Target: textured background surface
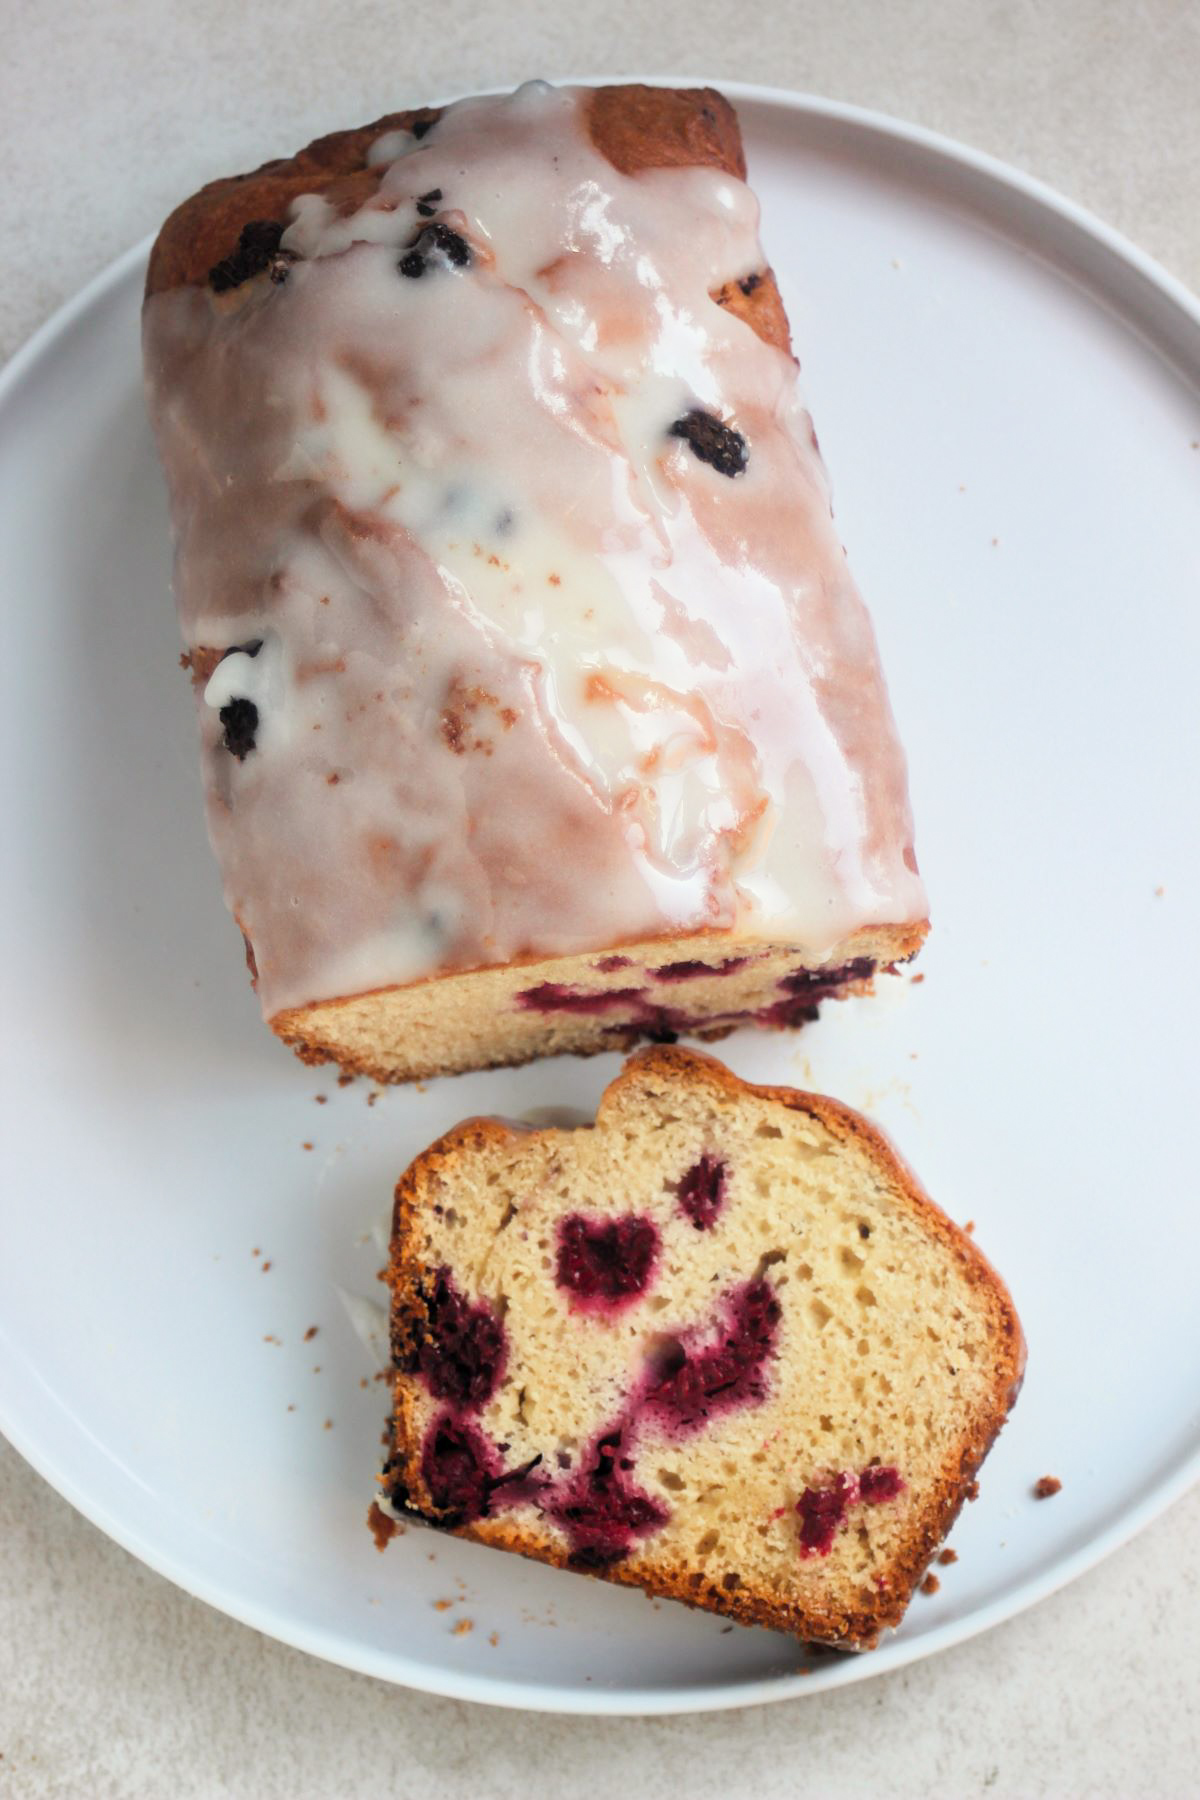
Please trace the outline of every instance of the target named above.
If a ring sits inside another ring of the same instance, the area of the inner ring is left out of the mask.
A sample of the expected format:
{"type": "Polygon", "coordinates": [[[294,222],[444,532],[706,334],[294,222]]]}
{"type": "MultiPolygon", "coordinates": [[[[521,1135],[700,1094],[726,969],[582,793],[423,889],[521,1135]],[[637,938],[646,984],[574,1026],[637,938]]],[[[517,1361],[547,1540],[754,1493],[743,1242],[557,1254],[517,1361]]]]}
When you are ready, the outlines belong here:
{"type": "MultiPolygon", "coordinates": [[[[385,1794],[471,1800],[548,1791],[556,1795],[714,1795],[1063,1796],[1196,1795],[1200,1760],[1200,1492],[1094,1573],[1024,1617],[936,1660],[812,1701],[694,1720],[591,1722],[497,1713],[407,1694],[311,1661],[224,1619],[144,1569],[78,1517],[0,1442],[0,1793],[8,1796],[247,1796],[254,1800],[385,1794]]],[[[317,132],[431,96],[540,74],[662,72],[773,82],[874,106],[957,136],[1018,164],[1091,207],[1197,288],[1200,284],[1200,6],[1184,0],[940,0],[802,0],[750,10],[704,0],[473,7],[450,0],[417,11],[368,0],[263,0],[124,0],[119,9],[69,0],[1,0],[0,114],[6,176],[0,208],[0,355],[8,355],[52,310],[203,180],[292,148],[317,132]]]]}

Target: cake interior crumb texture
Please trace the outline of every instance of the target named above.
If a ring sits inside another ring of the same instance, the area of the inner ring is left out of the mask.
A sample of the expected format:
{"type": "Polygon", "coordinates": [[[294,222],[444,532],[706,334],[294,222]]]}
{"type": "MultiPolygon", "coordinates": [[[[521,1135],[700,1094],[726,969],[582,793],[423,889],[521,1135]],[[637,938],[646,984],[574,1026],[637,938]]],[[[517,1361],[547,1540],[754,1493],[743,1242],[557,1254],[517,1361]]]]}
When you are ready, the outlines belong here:
{"type": "Polygon", "coordinates": [[[589,1054],[630,1048],[643,1038],[666,1043],[688,1034],[717,1040],[742,1025],[788,1030],[813,1019],[823,1001],[871,990],[874,973],[916,953],[924,926],[906,929],[886,927],[858,932],[821,961],[800,947],[714,933],[620,946],[618,951],[484,969],[401,988],[388,988],[277,1015],[272,1026],[305,1062],[335,1061],[342,1069],[386,1082],[407,1081],[482,1067],[512,1065],[559,1053],[589,1054]]]}
{"type": "Polygon", "coordinates": [[[526,1131],[493,1120],[467,1121],[418,1158],[398,1185],[390,1273],[395,1384],[394,1442],[383,1483],[395,1507],[477,1540],[845,1648],[865,1648],[900,1617],[956,1514],[1018,1390],[1025,1352],[1009,1293],[971,1241],[925,1197],[878,1132],[850,1110],[821,1097],[745,1085],[710,1057],[673,1047],[641,1051],[605,1093],[594,1129],[526,1131]]]}

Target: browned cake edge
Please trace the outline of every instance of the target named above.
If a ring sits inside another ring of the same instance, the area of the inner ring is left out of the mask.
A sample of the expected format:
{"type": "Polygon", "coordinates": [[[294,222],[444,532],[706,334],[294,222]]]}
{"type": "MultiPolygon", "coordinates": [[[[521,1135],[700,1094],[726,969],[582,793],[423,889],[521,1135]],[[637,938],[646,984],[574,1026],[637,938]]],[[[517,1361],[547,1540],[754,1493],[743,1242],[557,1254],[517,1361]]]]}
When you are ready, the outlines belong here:
{"type": "MultiPolygon", "coordinates": [[[[737,1622],[785,1631],[802,1639],[850,1650],[872,1649],[884,1629],[900,1624],[915,1589],[973,1489],[974,1480],[1017,1398],[1025,1370],[1025,1340],[1008,1287],[973,1241],[930,1198],[882,1132],[856,1111],[824,1095],[745,1082],[710,1055],[671,1046],[655,1046],[634,1054],[600,1099],[597,1122],[625,1089],[651,1072],[668,1085],[716,1087],[725,1098],[758,1097],[810,1115],[841,1141],[854,1140],[869,1154],[889,1188],[958,1261],[969,1284],[984,1296],[990,1316],[994,1361],[991,1405],[960,1439],[901,1548],[885,1570],[887,1585],[871,1609],[819,1610],[782,1603],[768,1591],[747,1586],[728,1592],[685,1563],[666,1567],[644,1566],[638,1559],[582,1572],[718,1613],[737,1622]]],[[[412,1401],[413,1377],[403,1372],[426,1313],[421,1296],[433,1273],[418,1261],[415,1250],[420,1212],[434,1178],[452,1179],[462,1155],[547,1134],[520,1132],[498,1119],[478,1118],[462,1122],[417,1157],[397,1183],[387,1280],[391,1293],[391,1346],[395,1373],[391,1450],[381,1481],[394,1506],[452,1534],[559,1567],[571,1567],[566,1546],[547,1535],[494,1518],[456,1527],[443,1524],[422,1482],[420,1444],[412,1401]]]]}

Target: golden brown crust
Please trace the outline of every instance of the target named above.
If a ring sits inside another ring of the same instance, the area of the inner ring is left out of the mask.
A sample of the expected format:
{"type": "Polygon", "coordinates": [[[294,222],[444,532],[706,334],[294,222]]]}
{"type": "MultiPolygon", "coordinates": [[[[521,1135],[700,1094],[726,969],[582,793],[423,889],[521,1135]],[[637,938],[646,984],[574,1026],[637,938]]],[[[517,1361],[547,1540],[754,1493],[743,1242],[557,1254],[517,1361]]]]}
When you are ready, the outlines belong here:
{"type": "Polygon", "coordinates": [[[370,124],[320,137],[290,158],[269,160],[254,171],[213,181],[183,202],[166,220],[151,251],[146,284],[146,297],[177,286],[204,284],[210,269],[233,249],[244,226],[254,220],[286,221],[291,202],[301,194],[318,193],[349,210],[357,208],[374,189],[382,170],[367,168],[368,148],[380,134],[440,118],[440,109],[419,108],[387,115],[370,124]]]}
{"type": "MultiPolygon", "coordinates": [[[[830,1098],[793,1089],[746,1083],[713,1057],[673,1046],[655,1046],[634,1054],[600,1099],[597,1123],[649,1072],[675,1087],[707,1083],[732,1100],[749,1095],[807,1113],[843,1142],[853,1141],[865,1151],[889,1187],[955,1257],[968,1281],[986,1300],[996,1349],[991,1404],[975,1431],[962,1438],[890,1566],[888,1586],[869,1610],[824,1611],[797,1607],[745,1585],[729,1592],[694,1568],[668,1566],[636,1556],[594,1572],[601,1577],[722,1614],[738,1622],[784,1630],[804,1639],[851,1649],[873,1648],[883,1630],[898,1625],[916,1588],[966,1500],[974,1496],[975,1478],[1018,1395],[1025,1366],[1025,1342],[1007,1285],[974,1243],[926,1194],[885,1136],[860,1114],[830,1098]]],[[[498,1517],[453,1527],[440,1519],[421,1480],[419,1445],[406,1362],[418,1339],[424,1314],[422,1290],[428,1276],[415,1251],[424,1191],[452,1175],[462,1155],[542,1136],[491,1118],[474,1118],[453,1127],[416,1159],[396,1185],[388,1279],[392,1297],[392,1345],[396,1370],[392,1449],[388,1470],[408,1510],[453,1534],[561,1567],[572,1566],[564,1542],[498,1517]]]]}
{"type": "MultiPolygon", "coordinates": [[[[369,147],[383,133],[437,122],[442,109],[423,107],[386,115],[368,125],[323,136],[290,158],[272,160],[252,172],[211,182],[177,208],[165,222],[152,249],[146,283],[146,297],[177,286],[203,284],[213,266],[232,251],[245,224],[259,220],[286,222],[291,204],[300,194],[319,193],[342,211],[356,210],[376,188],[383,168],[367,166],[369,147]]],[[[746,173],[738,120],[728,101],[714,89],[664,89],[632,84],[595,89],[587,116],[594,144],[620,172],[632,175],[651,168],[690,166],[714,167],[742,179],[746,173]]],[[[747,272],[745,285],[731,284],[713,296],[770,342],[786,350],[790,347],[786,315],[771,271],[747,272]]]]}

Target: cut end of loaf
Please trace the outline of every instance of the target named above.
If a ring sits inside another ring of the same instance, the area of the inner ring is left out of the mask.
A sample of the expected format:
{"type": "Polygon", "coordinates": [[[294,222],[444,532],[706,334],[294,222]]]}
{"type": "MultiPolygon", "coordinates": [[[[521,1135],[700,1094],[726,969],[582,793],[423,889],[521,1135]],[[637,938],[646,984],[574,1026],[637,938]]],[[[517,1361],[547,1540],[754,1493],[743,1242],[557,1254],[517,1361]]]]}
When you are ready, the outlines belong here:
{"type": "Polygon", "coordinates": [[[394,1505],[463,1536],[829,1644],[862,1649],[900,1619],[1015,1398],[1024,1360],[1020,1328],[1007,1290],[972,1243],[924,1196],[879,1133],[851,1110],[816,1096],[746,1085],[709,1057],[672,1047],[639,1053],[604,1094],[595,1128],[523,1132],[492,1120],[467,1122],[419,1157],[398,1185],[390,1274],[395,1371],[394,1438],[385,1481],[394,1505]]]}
{"type": "Polygon", "coordinates": [[[928,928],[923,924],[858,932],[819,960],[798,947],[745,940],[723,932],[627,945],[594,954],[488,968],[289,1010],[270,1020],[275,1033],[306,1063],[336,1062],[344,1071],[382,1082],[406,1082],[474,1069],[513,1065],[564,1052],[580,1055],[629,1050],[641,1040],[669,1043],[684,1035],[716,1040],[744,1024],[775,1030],[795,1028],[815,1018],[823,1001],[869,991],[876,973],[914,956],[928,928]]]}

